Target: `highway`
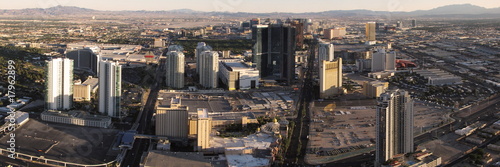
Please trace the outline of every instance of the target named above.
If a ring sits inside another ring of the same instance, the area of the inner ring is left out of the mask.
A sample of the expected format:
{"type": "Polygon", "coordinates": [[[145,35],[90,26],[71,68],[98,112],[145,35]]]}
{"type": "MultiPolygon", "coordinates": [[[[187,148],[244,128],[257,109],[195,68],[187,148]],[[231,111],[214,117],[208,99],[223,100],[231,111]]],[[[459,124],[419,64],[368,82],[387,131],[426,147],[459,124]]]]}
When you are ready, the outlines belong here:
{"type": "MultiPolygon", "coordinates": [[[[139,125],[137,129],[137,134],[149,134],[154,135],[154,131],[150,130],[152,126],[150,121],[154,112],[156,102],[159,91],[163,82],[163,78],[165,69],[164,67],[165,63],[165,59],[160,59],[159,64],[156,70],[155,82],[152,81],[147,101],[144,105],[143,111],[141,112],[136,121],[139,125]]],[[[147,150],[150,144],[148,139],[135,139],[135,141],[132,149],[128,151],[123,160],[121,164],[122,167],[134,167],[139,166],[141,159],[142,154],[147,150]]]]}
{"type": "Polygon", "coordinates": [[[308,141],[307,137],[309,134],[309,123],[310,118],[309,105],[313,100],[313,86],[312,71],[314,68],[313,64],[315,60],[315,50],[317,42],[314,40],[306,40],[306,44],[309,43],[309,56],[307,68],[304,75],[305,76],[300,95],[297,109],[297,116],[294,121],[295,121],[295,126],[291,137],[288,137],[291,139],[289,147],[285,155],[285,164],[304,164],[304,159],[306,152],[307,145],[308,141]],[[305,110],[305,112],[302,111],[305,110]]]}

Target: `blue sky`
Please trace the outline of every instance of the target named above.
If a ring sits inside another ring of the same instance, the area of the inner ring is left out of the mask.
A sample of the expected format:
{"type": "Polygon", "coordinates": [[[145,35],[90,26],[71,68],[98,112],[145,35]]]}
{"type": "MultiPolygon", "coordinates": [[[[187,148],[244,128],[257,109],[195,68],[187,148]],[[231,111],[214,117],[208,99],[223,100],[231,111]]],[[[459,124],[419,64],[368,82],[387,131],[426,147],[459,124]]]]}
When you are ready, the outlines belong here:
{"type": "Polygon", "coordinates": [[[500,7],[500,1],[498,0],[402,0],[306,0],[214,0],[0,0],[0,9],[44,8],[60,5],[65,6],[76,6],[86,8],[101,10],[161,10],[184,9],[191,9],[201,11],[218,11],[241,12],[312,12],[334,10],[364,9],[382,11],[404,11],[425,10],[452,4],[463,4],[468,3],[488,8],[500,7]]]}

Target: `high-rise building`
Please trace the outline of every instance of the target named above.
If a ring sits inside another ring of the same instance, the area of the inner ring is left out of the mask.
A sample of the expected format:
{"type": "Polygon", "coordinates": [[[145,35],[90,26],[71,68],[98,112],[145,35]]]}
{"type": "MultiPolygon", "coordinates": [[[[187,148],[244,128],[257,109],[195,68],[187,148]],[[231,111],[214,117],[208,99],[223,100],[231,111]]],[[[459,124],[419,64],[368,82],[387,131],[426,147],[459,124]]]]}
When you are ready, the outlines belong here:
{"type": "Polygon", "coordinates": [[[374,22],[367,22],[365,28],[366,26],[365,33],[366,37],[366,41],[376,41],[376,23],[374,22]]]}
{"type": "MultiPolygon", "coordinates": [[[[197,45],[196,49],[195,47],[195,56],[197,65],[198,66],[199,66],[200,58],[201,53],[205,51],[212,51],[212,48],[204,42],[200,42],[197,45]]],[[[196,70],[197,74],[199,74],[200,69],[201,68],[197,67],[196,70]]]]}
{"type": "Polygon", "coordinates": [[[66,58],[56,58],[46,62],[46,69],[47,73],[46,80],[46,88],[47,92],[46,97],[46,108],[49,110],[68,110],[72,108],[73,98],[73,67],[74,61],[70,59],[66,58]]]}
{"type": "Polygon", "coordinates": [[[385,23],[380,22],[376,22],[376,30],[379,31],[384,30],[385,26],[385,23]]]}
{"type": "Polygon", "coordinates": [[[320,64],[319,76],[320,84],[320,98],[326,99],[343,93],[342,82],[342,58],[338,58],[333,61],[327,61],[323,60],[320,64]]]}
{"type": "Polygon", "coordinates": [[[92,49],[84,48],[86,49],[82,49],[72,50],[66,51],[66,57],[70,59],[74,60],[74,68],[76,69],[87,70],[93,72],[97,77],[98,73],[99,67],[99,62],[101,58],[100,55],[97,54],[92,51],[96,49],[92,49]]]}
{"type": "Polygon", "coordinates": [[[253,52],[253,63],[255,63],[257,68],[260,72],[261,78],[272,77],[277,80],[282,80],[290,82],[294,79],[295,51],[295,28],[287,24],[273,24],[269,25],[257,25],[252,28],[253,52]]]}
{"type": "Polygon", "coordinates": [[[413,28],[417,27],[417,21],[416,20],[412,20],[412,26],[413,28]]]}
{"type": "Polygon", "coordinates": [[[197,62],[199,70],[199,80],[201,85],[206,88],[216,88],[217,86],[218,81],[219,63],[219,55],[217,52],[213,51],[205,51],[200,54],[199,58],[199,62],[197,62]]]}
{"type": "Polygon", "coordinates": [[[169,137],[176,138],[188,138],[188,106],[181,106],[181,100],[179,97],[171,98],[170,106],[157,106],[156,108],[155,123],[155,127],[156,135],[169,137]]]}
{"type": "Polygon", "coordinates": [[[252,26],[257,25],[261,24],[260,18],[254,18],[250,20],[250,27],[254,27],[252,26]]]}
{"type": "Polygon", "coordinates": [[[379,166],[383,163],[392,158],[394,155],[408,153],[414,151],[413,120],[413,101],[407,91],[401,90],[394,90],[392,91],[388,91],[380,95],[378,99],[376,118],[376,145],[375,166],[379,166]]]}
{"type": "Polygon", "coordinates": [[[397,21],[397,28],[403,28],[403,23],[401,21],[397,21]]]}
{"type": "Polygon", "coordinates": [[[380,95],[386,91],[389,85],[389,83],[387,82],[376,81],[373,81],[369,82],[364,82],[363,85],[363,90],[364,88],[363,94],[368,97],[371,98],[376,98],[380,97],[380,95]]]}
{"type": "Polygon", "coordinates": [[[328,39],[341,38],[345,36],[346,36],[347,32],[346,33],[346,28],[344,27],[335,27],[337,28],[326,29],[324,30],[324,34],[323,34],[325,39],[328,39]]]}
{"type": "Polygon", "coordinates": [[[165,45],[165,39],[159,38],[155,38],[154,43],[154,47],[164,47],[165,45]]]}
{"type": "Polygon", "coordinates": [[[323,61],[324,60],[329,61],[333,61],[334,57],[334,48],[333,44],[329,43],[320,43],[318,49],[318,57],[319,62],[323,61]]]}
{"type": "Polygon", "coordinates": [[[295,36],[296,46],[297,48],[301,48],[303,47],[304,39],[304,28],[305,24],[304,19],[296,19],[291,22],[291,26],[295,27],[295,36]]]}
{"type": "Polygon", "coordinates": [[[99,112],[112,117],[121,117],[120,103],[121,101],[121,75],[122,69],[121,65],[117,62],[105,61],[101,61],[100,64],[99,89],[98,87],[99,93],[99,112]]]}
{"type": "Polygon", "coordinates": [[[205,108],[198,108],[197,111],[197,124],[196,122],[197,128],[196,136],[197,143],[195,149],[195,151],[203,151],[203,149],[206,149],[210,147],[210,134],[212,127],[212,123],[211,125],[212,120],[208,115],[208,110],[205,108]]]}
{"type": "Polygon", "coordinates": [[[183,52],[184,50],[184,48],[182,46],[178,45],[170,45],[168,48],[168,52],[172,51],[183,52]]]}
{"type": "Polygon", "coordinates": [[[183,53],[182,52],[174,51],[170,51],[167,53],[166,60],[166,86],[174,88],[183,88],[184,86],[184,72],[185,57],[183,53]]]}
{"type": "Polygon", "coordinates": [[[222,52],[222,57],[225,58],[230,58],[231,51],[229,50],[225,50],[223,51],[222,52]]]}
{"type": "Polygon", "coordinates": [[[396,70],[396,53],[394,52],[387,53],[384,49],[381,49],[377,52],[372,54],[372,66],[371,64],[372,70],[370,71],[374,72],[385,71],[392,71],[396,70]]]}

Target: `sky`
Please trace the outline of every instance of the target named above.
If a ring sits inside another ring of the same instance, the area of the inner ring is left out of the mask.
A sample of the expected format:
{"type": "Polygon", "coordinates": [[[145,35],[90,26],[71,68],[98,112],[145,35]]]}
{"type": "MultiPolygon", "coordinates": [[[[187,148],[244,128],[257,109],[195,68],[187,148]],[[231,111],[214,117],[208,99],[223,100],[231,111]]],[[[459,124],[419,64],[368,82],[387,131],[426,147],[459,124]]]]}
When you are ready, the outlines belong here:
{"type": "Polygon", "coordinates": [[[46,8],[59,5],[66,6],[74,6],[91,9],[116,11],[121,10],[150,10],[155,11],[162,10],[185,9],[190,9],[200,11],[216,11],[261,13],[266,12],[316,12],[332,10],[341,10],[364,9],[378,11],[403,11],[426,10],[442,6],[454,4],[471,4],[487,8],[493,8],[500,7],[499,0],[402,0],[0,0],[0,9],[46,8]]]}

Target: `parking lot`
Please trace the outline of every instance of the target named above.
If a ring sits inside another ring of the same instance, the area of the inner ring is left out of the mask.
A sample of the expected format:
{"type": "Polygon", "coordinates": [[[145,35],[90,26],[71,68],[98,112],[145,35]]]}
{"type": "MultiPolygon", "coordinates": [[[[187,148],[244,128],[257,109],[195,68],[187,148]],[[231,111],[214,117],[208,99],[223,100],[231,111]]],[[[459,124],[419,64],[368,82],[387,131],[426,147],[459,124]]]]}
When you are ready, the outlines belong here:
{"type": "MultiPolygon", "coordinates": [[[[44,156],[45,158],[83,164],[98,164],[111,161],[115,159],[119,152],[111,149],[110,148],[118,131],[113,129],[106,129],[86,127],[72,125],[42,122],[32,119],[15,131],[16,137],[16,152],[37,156],[44,156]]],[[[6,135],[0,138],[2,148],[7,148],[7,140],[11,139],[6,135]]]]}
{"type": "MultiPolygon", "coordinates": [[[[309,142],[307,153],[315,155],[311,159],[317,159],[323,157],[348,154],[351,152],[368,148],[374,146],[376,139],[375,135],[376,129],[376,99],[361,99],[352,94],[335,101],[315,101],[312,113],[312,121],[310,129],[309,142]]],[[[431,103],[415,101],[414,106],[414,131],[415,135],[419,134],[452,120],[448,116],[452,111],[431,103]]]]}
{"type": "Polygon", "coordinates": [[[375,100],[355,100],[358,102],[350,103],[353,101],[335,102],[331,101],[315,102],[312,115],[313,117],[310,129],[309,141],[310,141],[308,152],[311,154],[316,154],[322,156],[334,155],[372,146],[375,140],[375,100]],[[358,106],[354,104],[359,102],[366,105],[363,106],[358,106]]]}

